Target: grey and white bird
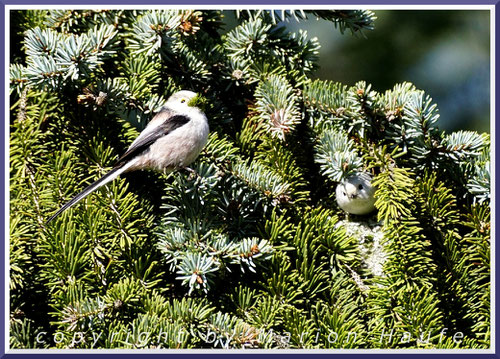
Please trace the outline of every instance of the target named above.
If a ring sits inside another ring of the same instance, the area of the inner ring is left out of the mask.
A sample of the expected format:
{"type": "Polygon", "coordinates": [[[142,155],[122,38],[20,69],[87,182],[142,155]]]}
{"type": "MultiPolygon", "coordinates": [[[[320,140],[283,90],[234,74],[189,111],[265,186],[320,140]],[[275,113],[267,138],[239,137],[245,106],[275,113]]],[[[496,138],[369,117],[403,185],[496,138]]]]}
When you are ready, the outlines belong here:
{"type": "Polygon", "coordinates": [[[63,206],[47,220],[47,224],[64,211],[72,207],[91,193],[102,186],[110,182],[123,173],[137,170],[150,169],[167,172],[186,167],[196,159],[207,142],[209,127],[207,117],[197,105],[199,95],[191,91],[182,90],[171,95],[163,107],[152,119],[127,150],[118,160],[112,169],[105,175],[90,185],[63,206]]]}
{"type": "Polygon", "coordinates": [[[338,184],[336,188],[336,196],[337,202],[340,208],[349,213],[359,215],[365,215],[371,213],[375,208],[375,200],[374,196],[375,190],[371,183],[371,176],[365,172],[359,172],[349,176],[338,184]]]}

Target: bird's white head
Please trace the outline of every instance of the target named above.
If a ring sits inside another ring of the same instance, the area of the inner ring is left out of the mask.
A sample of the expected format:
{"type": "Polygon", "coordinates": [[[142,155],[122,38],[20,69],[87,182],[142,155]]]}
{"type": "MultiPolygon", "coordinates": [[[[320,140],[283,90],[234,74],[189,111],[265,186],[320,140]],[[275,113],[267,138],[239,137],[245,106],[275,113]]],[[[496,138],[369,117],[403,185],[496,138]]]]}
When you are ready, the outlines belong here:
{"type": "Polygon", "coordinates": [[[375,201],[374,195],[375,189],[371,184],[371,176],[367,173],[362,172],[351,175],[337,185],[336,192],[336,198],[340,208],[349,213],[360,215],[368,214],[375,209],[374,205],[375,201]]]}
{"type": "Polygon", "coordinates": [[[198,95],[198,94],[192,91],[186,90],[182,90],[177,92],[176,92],[169,97],[166,103],[167,106],[177,108],[186,108],[192,106],[192,102],[198,95]]]}
{"type": "Polygon", "coordinates": [[[175,93],[170,96],[164,106],[177,112],[184,113],[189,112],[199,112],[203,113],[205,109],[206,105],[206,99],[199,94],[192,91],[186,90],[182,90],[175,93]]]}

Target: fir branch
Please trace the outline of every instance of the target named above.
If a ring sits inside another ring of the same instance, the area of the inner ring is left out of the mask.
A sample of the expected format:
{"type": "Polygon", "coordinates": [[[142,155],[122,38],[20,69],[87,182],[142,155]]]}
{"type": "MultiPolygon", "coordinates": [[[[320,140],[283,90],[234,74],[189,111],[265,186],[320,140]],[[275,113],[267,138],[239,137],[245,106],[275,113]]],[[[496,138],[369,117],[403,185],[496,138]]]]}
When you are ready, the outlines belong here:
{"type": "Polygon", "coordinates": [[[344,106],[346,106],[346,96],[347,86],[337,82],[327,81],[317,79],[306,84],[303,91],[304,103],[308,106],[312,107],[321,111],[321,112],[334,114],[340,117],[345,110],[344,106]]]}
{"type": "Polygon", "coordinates": [[[273,75],[261,82],[255,91],[255,95],[257,99],[256,109],[260,114],[261,118],[265,121],[265,127],[275,136],[281,140],[285,140],[286,136],[295,128],[296,124],[300,122],[299,111],[296,103],[298,99],[293,89],[285,78],[273,75]]]}
{"type": "Polygon", "coordinates": [[[354,148],[354,142],[346,136],[343,132],[339,132],[331,130],[325,130],[320,134],[316,147],[315,161],[321,166],[322,174],[328,177],[333,181],[338,182],[346,178],[351,174],[360,170],[362,166],[362,160],[358,155],[354,148]]]}
{"type": "Polygon", "coordinates": [[[278,202],[285,197],[289,196],[289,184],[277,175],[266,169],[257,162],[254,161],[248,165],[242,162],[233,166],[232,170],[234,175],[241,180],[245,182],[248,186],[257,190],[266,197],[269,197],[278,202]]]}
{"type": "Polygon", "coordinates": [[[310,12],[320,18],[334,22],[334,27],[338,27],[341,33],[344,33],[348,28],[352,34],[356,34],[358,32],[364,35],[363,30],[374,30],[374,20],[376,20],[375,14],[369,10],[311,10],[310,12]]]}
{"type": "Polygon", "coordinates": [[[181,23],[181,11],[175,10],[157,11],[146,12],[139,17],[132,29],[132,37],[128,40],[130,48],[135,54],[144,53],[148,56],[152,56],[159,53],[159,51],[167,51],[168,47],[171,47],[173,42],[177,40],[178,34],[178,28],[181,23]]]}

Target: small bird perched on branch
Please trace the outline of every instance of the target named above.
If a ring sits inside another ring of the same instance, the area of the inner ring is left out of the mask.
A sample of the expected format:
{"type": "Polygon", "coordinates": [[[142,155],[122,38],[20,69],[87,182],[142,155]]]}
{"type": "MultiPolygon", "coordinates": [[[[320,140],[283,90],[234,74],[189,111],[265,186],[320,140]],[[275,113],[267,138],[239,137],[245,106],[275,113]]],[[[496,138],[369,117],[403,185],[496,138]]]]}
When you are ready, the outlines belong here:
{"type": "Polygon", "coordinates": [[[64,211],[70,208],[100,187],[110,182],[123,173],[143,169],[152,169],[160,171],[170,171],[188,166],[196,159],[207,141],[209,130],[208,121],[204,113],[196,106],[200,100],[200,96],[192,91],[182,90],[171,95],[165,104],[134,141],[129,148],[118,160],[111,171],[95,182],[90,185],[63,206],[47,220],[47,224],[64,211]]]}
{"type": "Polygon", "coordinates": [[[349,213],[359,215],[365,215],[371,213],[375,208],[375,200],[374,196],[375,190],[371,183],[371,176],[367,173],[363,172],[359,172],[349,176],[338,184],[336,188],[336,196],[337,202],[340,208],[349,213]]]}

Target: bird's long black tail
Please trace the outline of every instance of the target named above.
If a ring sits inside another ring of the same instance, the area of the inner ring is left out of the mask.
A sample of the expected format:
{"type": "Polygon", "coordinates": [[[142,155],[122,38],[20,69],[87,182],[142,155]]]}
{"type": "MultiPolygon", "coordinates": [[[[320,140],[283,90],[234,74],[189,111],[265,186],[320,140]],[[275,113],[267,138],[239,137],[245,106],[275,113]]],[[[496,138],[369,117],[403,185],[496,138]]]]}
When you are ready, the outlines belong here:
{"type": "Polygon", "coordinates": [[[123,166],[114,168],[104,176],[87,187],[72,199],[61,207],[58,211],[47,220],[47,224],[50,222],[63,212],[76,204],[83,199],[88,195],[100,187],[108,183],[113,180],[128,169],[128,165],[123,166]]]}

